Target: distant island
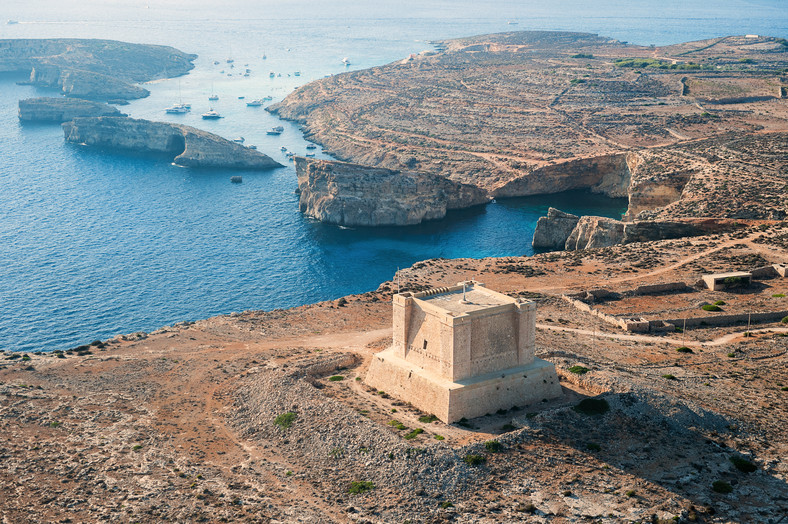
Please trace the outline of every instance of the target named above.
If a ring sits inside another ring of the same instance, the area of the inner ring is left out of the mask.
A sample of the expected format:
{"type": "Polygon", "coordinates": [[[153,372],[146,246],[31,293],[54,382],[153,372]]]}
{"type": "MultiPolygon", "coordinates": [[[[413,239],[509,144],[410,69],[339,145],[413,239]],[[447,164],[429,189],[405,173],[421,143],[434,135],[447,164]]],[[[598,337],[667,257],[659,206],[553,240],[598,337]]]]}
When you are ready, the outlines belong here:
{"type": "MultiPolygon", "coordinates": [[[[356,163],[359,176],[364,176],[365,166],[439,177],[480,189],[491,198],[515,197],[581,189],[630,199],[625,221],[691,222],[687,225],[644,228],[654,233],[625,235],[622,221],[581,221],[586,230],[579,238],[596,237],[604,246],[620,243],[626,238],[643,240],[683,236],[688,230],[707,231],[708,219],[774,220],[788,217],[785,201],[776,190],[784,186],[788,114],[784,100],[788,94],[788,43],[783,39],[753,35],[724,37],[663,47],[638,46],[591,34],[564,32],[514,32],[435,42],[436,51],[424,52],[387,65],[328,77],[305,85],[268,109],[281,117],[302,124],[307,136],[341,161],[356,163]]],[[[302,209],[309,216],[343,225],[363,225],[364,218],[352,224],[312,208],[310,203],[337,200],[345,209],[344,217],[359,217],[352,208],[358,204],[374,210],[381,225],[405,225],[395,214],[381,221],[379,208],[333,184],[331,194],[324,193],[303,164],[298,174],[302,209]]],[[[396,190],[384,185],[367,194],[390,192],[396,190]]],[[[563,246],[568,238],[551,238],[552,243],[563,246]]],[[[588,244],[573,242],[578,249],[588,244]]]]}
{"type": "Polygon", "coordinates": [[[34,85],[59,89],[67,96],[99,100],[127,100],[148,97],[149,92],[136,84],[153,80],[184,75],[193,68],[196,55],[186,53],[167,46],[128,43],[110,40],[84,39],[0,39],[0,72],[19,72],[30,73],[29,82],[34,85]]]}

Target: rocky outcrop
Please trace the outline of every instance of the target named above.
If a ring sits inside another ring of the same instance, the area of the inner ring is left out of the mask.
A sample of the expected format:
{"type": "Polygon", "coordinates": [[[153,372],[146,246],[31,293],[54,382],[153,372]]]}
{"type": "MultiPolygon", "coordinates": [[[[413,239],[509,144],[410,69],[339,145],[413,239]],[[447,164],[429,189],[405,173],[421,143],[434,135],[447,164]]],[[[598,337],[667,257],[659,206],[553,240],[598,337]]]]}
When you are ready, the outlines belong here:
{"type": "MultiPolygon", "coordinates": [[[[728,219],[700,219],[657,221],[643,221],[625,222],[605,217],[583,216],[578,220],[576,225],[566,239],[564,245],[555,249],[577,250],[606,247],[637,242],[644,242],[697,236],[728,231],[741,227],[747,227],[745,223],[728,219]]],[[[557,231],[555,236],[552,240],[557,244],[560,240],[557,231]]]]}
{"type": "Polygon", "coordinates": [[[79,99],[60,97],[62,98],[43,97],[41,98],[32,98],[19,101],[19,120],[27,122],[47,122],[62,123],[78,117],[117,116],[126,116],[116,108],[106,104],[79,99]]]}
{"type": "Polygon", "coordinates": [[[413,225],[424,221],[443,218],[449,209],[464,208],[488,202],[489,198],[484,190],[469,185],[453,182],[442,177],[412,172],[405,172],[346,163],[302,158],[296,158],[296,171],[298,178],[300,198],[299,205],[302,212],[323,222],[347,226],[362,226],[413,225]]]}
{"type": "Polygon", "coordinates": [[[580,219],[578,216],[549,207],[547,216],[539,218],[535,229],[532,244],[534,248],[557,250],[563,250],[569,236],[572,232],[580,219]]]}
{"type": "Polygon", "coordinates": [[[166,155],[179,165],[195,167],[256,170],[273,168],[282,166],[263,153],[246,147],[218,136],[189,126],[121,117],[96,117],[92,118],[78,118],[63,124],[64,135],[66,140],[73,143],[146,153],[166,155]]]}
{"type": "Polygon", "coordinates": [[[30,72],[30,83],[41,86],[57,88],[69,96],[96,99],[132,99],[146,97],[150,92],[134,84],[152,80],[177,76],[185,74],[194,67],[192,63],[196,55],[184,53],[172,47],[129,43],[107,40],[62,39],[18,39],[14,40],[0,40],[0,72],[17,71],[30,72]]]}
{"type": "Polygon", "coordinates": [[[622,243],[624,236],[624,223],[618,220],[605,217],[587,216],[582,216],[567,239],[565,245],[565,250],[574,250],[607,247],[622,243]]]}

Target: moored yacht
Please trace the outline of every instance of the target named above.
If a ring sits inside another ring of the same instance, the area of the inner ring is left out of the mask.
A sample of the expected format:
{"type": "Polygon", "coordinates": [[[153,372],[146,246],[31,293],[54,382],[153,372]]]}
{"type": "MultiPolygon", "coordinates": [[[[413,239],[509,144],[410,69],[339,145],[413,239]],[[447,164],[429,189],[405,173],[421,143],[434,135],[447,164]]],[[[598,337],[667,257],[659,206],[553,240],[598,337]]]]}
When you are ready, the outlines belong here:
{"type": "Polygon", "coordinates": [[[261,99],[256,99],[245,103],[249,107],[259,107],[263,105],[263,100],[261,99]]]}
{"type": "Polygon", "coordinates": [[[216,111],[212,108],[206,112],[201,115],[203,120],[204,119],[208,120],[213,119],[218,119],[223,117],[216,111]]]}
{"type": "Polygon", "coordinates": [[[281,126],[278,126],[274,127],[270,130],[265,133],[268,135],[280,135],[284,130],[285,129],[281,126]]]}

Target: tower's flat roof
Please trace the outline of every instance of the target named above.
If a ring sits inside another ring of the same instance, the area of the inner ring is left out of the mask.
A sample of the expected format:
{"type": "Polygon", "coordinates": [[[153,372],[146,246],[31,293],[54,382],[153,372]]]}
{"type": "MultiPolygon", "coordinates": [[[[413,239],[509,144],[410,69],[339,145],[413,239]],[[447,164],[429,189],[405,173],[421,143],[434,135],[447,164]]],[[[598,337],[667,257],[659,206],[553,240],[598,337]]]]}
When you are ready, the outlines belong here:
{"type": "Polygon", "coordinates": [[[414,295],[417,299],[428,303],[434,306],[455,314],[469,313],[503,305],[516,303],[516,300],[507,296],[489,290],[483,287],[472,286],[468,286],[465,293],[466,303],[462,302],[463,294],[462,288],[459,289],[451,288],[443,292],[424,296],[414,295]]]}

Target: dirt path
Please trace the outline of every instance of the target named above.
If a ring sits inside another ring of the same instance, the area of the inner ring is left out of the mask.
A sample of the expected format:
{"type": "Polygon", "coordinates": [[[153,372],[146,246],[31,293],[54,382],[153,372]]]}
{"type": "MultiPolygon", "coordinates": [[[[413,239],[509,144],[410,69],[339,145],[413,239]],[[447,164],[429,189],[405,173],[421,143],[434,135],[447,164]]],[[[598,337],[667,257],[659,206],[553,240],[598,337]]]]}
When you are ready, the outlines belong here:
{"type": "MultiPolygon", "coordinates": [[[[731,333],[717,338],[710,341],[699,341],[685,340],[668,337],[662,337],[647,335],[633,335],[617,333],[613,333],[583,329],[546,325],[548,324],[537,324],[536,328],[554,331],[569,332],[603,338],[632,341],[674,344],[685,346],[702,347],[713,347],[725,345],[740,338],[744,338],[745,331],[731,333]]],[[[748,332],[753,333],[764,333],[768,332],[777,333],[788,333],[788,328],[762,328],[760,329],[753,329],[748,332]]]]}

